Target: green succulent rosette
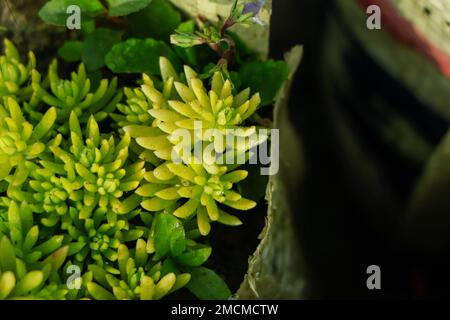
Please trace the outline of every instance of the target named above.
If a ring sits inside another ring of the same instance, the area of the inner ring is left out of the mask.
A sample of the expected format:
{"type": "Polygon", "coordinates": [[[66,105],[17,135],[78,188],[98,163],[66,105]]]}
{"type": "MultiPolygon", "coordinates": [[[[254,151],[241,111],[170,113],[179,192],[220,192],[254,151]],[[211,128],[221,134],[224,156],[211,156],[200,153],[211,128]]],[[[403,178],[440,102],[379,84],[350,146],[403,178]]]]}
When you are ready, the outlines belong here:
{"type": "Polygon", "coordinates": [[[250,98],[250,90],[246,89],[233,96],[233,83],[220,72],[215,72],[211,80],[211,86],[209,93],[203,82],[192,68],[185,66],[183,75],[178,75],[170,62],[166,58],[160,57],[160,67],[163,83],[161,92],[154,85],[154,81],[144,75],[144,84],[131,95],[127,105],[117,108],[125,113],[114,118],[123,124],[133,123],[124,127],[124,131],[132,136],[141,148],[141,158],[155,166],[154,170],[147,172],[144,177],[146,182],[135,192],[144,199],[141,205],[146,211],[159,212],[168,208],[173,208],[172,214],[181,219],[196,219],[201,235],[208,235],[211,229],[210,222],[215,221],[229,225],[240,225],[241,221],[236,217],[226,212],[224,207],[247,211],[255,207],[257,203],[241,196],[234,185],[245,179],[249,173],[244,170],[236,170],[239,165],[235,164],[239,154],[243,155],[244,161],[249,158],[248,151],[265,140],[268,136],[251,141],[233,139],[231,144],[227,144],[227,136],[236,134],[245,139],[257,131],[255,126],[245,127],[241,125],[254,114],[261,101],[258,92],[250,98]],[[199,143],[210,142],[214,147],[209,153],[206,147],[201,146],[201,160],[191,155],[194,148],[190,138],[186,150],[185,142],[180,141],[179,130],[184,130],[189,137],[197,136],[199,143]],[[196,132],[198,124],[203,129],[215,130],[219,135],[196,132]],[[231,157],[234,165],[218,165],[231,157]],[[178,154],[181,161],[174,161],[174,154],[178,154]],[[132,111],[140,111],[140,118],[137,113],[132,111]],[[185,84],[178,80],[185,79],[185,84]]]}
{"type": "Polygon", "coordinates": [[[29,100],[33,94],[33,90],[30,82],[34,79],[33,74],[36,70],[36,58],[32,52],[28,53],[29,60],[27,66],[21,63],[19,54],[12,42],[5,38],[3,41],[4,42],[5,54],[0,57],[0,100],[6,97],[13,97],[19,102],[24,102],[29,100]]]}
{"type": "Polygon", "coordinates": [[[60,234],[44,238],[40,237],[40,228],[32,222],[34,214],[29,206],[25,202],[19,205],[13,201],[10,201],[6,221],[0,221],[0,299],[64,299],[67,291],[58,273],[69,252],[69,247],[63,244],[64,237],[60,234]],[[51,278],[51,285],[46,281],[51,278]]]}
{"type": "Polygon", "coordinates": [[[94,299],[101,300],[127,300],[131,299],[148,300],[158,300],[171,293],[185,286],[190,280],[190,274],[186,273],[181,273],[166,263],[152,261],[151,256],[147,252],[147,244],[143,239],[139,239],[136,243],[134,250],[130,250],[127,246],[121,245],[118,249],[118,269],[111,268],[107,271],[95,265],[90,265],[89,269],[93,274],[93,281],[87,284],[88,292],[94,299]]]}
{"type": "Polygon", "coordinates": [[[0,104],[0,181],[6,180],[10,185],[17,186],[22,184],[28,177],[30,170],[31,161],[42,155],[47,149],[46,143],[49,138],[48,132],[51,130],[56,119],[56,108],[50,108],[41,118],[38,124],[34,126],[26,120],[22,111],[17,101],[11,97],[5,98],[3,106],[0,104]]]}
{"type": "Polygon", "coordinates": [[[71,73],[70,79],[61,79],[58,74],[58,65],[55,59],[50,66],[48,72],[48,89],[42,84],[36,81],[33,85],[34,94],[45,104],[56,108],[58,112],[57,122],[61,126],[58,131],[65,132],[69,129],[66,124],[73,111],[79,118],[81,123],[86,124],[92,114],[98,122],[105,119],[114,109],[122,97],[122,92],[117,89],[117,78],[113,78],[110,82],[108,79],[102,79],[95,90],[91,81],[87,76],[86,70],[84,64],[80,64],[77,71],[71,73]]]}
{"type": "Polygon", "coordinates": [[[71,146],[64,146],[62,136],[58,135],[50,149],[56,158],[66,171],[68,181],[75,183],[79,182],[80,188],[71,194],[72,200],[79,203],[80,217],[84,219],[90,217],[95,208],[106,211],[109,221],[115,221],[118,215],[129,213],[139,205],[140,197],[132,193],[139,185],[145,173],[144,162],[140,161],[132,164],[128,163],[128,150],[130,142],[130,136],[126,133],[116,145],[114,136],[108,135],[101,136],[98,124],[93,116],[88,121],[84,135],[76,114],[72,113],[70,118],[71,146]],[[129,198],[124,196],[131,192],[129,198]]]}
{"type": "Polygon", "coordinates": [[[182,219],[189,219],[196,217],[199,230],[202,235],[208,235],[211,229],[210,223],[214,221],[231,226],[237,226],[243,224],[238,218],[228,213],[220,207],[222,205],[233,209],[246,211],[257,206],[254,201],[243,198],[237,191],[233,190],[233,184],[245,179],[248,174],[246,170],[238,170],[227,172],[227,166],[217,167],[217,171],[209,172],[201,165],[193,164],[189,165],[166,162],[154,170],[147,173],[144,178],[148,183],[141,186],[136,192],[145,199],[141,204],[143,208],[151,212],[157,212],[174,206],[173,215],[182,219]]]}

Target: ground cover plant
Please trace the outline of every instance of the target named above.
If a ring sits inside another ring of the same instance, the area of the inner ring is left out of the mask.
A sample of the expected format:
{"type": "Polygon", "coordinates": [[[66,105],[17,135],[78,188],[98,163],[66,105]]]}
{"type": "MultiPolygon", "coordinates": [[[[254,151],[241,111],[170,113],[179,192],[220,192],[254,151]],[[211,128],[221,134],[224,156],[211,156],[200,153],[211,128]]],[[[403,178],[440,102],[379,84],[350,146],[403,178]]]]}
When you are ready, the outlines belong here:
{"type": "Polygon", "coordinates": [[[208,267],[211,253],[225,248],[211,246],[208,239],[217,223],[232,227],[243,225],[239,217],[263,202],[266,180],[248,162],[252,155],[252,148],[271,141],[268,135],[249,143],[241,143],[258,129],[270,127],[272,105],[279,90],[289,74],[289,69],[283,61],[265,60],[247,48],[232,28],[237,24],[259,24],[261,28],[269,27],[258,17],[264,1],[235,1],[228,18],[213,23],[200,16],[193,19],[187,17],[166,0],[88,0],[50,0],[42,8],[38,14],[47,23],[62,27],[68,27],[68,7],[75,5],[81,10],[80,30],[76,34],[77,39],[67,41],[59,50],[59,56],[48,66],[39,66],[39,59],[31,51],[26,60],[8,39],[4,39],[4,53],[0,58],[0,299],[160,299],[175,293],[189,292],[200,299],[228,299],[233,294],[220,274],[208,267]],[[215,130],[227,138],[232,131],[231,141],[197,130],[198,123],[204,129],[215,130]],[[195,143],[185,144],[179,134],[182,129],[195,143]],[[244,158],[242,163],[223,160],[244,158]]]}

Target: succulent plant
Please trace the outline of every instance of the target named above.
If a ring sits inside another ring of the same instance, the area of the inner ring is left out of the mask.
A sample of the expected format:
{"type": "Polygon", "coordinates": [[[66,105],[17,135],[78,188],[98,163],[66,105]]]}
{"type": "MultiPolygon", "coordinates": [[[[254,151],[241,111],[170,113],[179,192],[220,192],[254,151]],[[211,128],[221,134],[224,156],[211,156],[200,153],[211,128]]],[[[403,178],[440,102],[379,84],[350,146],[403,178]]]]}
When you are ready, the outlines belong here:
{"type": "Polygon", "coordinates": [[[4,102],[4,106],[0,106],[0,181],[6,179],[12,185],[17,186],[22,184],[28,178],[30,161],[35,159],[47,150],[46,142],[49,139],[48,134],[52,127],[56,119],[56,108],[50,108],[42,117],[38,124],[33,127],[25,118],[19,105],[15,99],[11,97],[7,97],[4,102]],[[9,175],[14,171],[12,176],[9,175]]]}
{"type": "Polygon", "coordinates": [[[229,80],[225,80],[221,72],[213,73],[212,86],[208,94],[203,82],[191,68],[185,67],[184,77],[188,85],[176,81],[180,78],[167,58],[161,57],[160,66],[164,88],[162,93],[153,86],[153,81],[147,79],[141,87],[141,92],[135,89],[136,95],[146,102],[147,111],[154,119],[150,126],[144,123],[127,125],[123,130],[130,134],[144,150],[140,158],[147,159],[156,156],[160,161],[148,161],[157,167],[152,171],[147,172],[144,178],[147,182],[135,192],[144,198],[141,206],[152,213],[173,207],[173,215],[183,219],[190,219],[196,215],[199,230],[202,235],[210,234],[210,221],[216,221],[229,225],[240,225],[241,221],[223,210],[220,206],[226,206],[239,210],[249,210],[256,206],[256,202],[244,198],[233,188],[234,184],[245,179],[248,174],[245,170],[233,170],[238,166],[232,165],[219,165],[218,158],[224,159],[230,152],[234,160],[238,153],[246,154],[252,146],[259,144],[262,140],[258,139],[252,144],[248,142],[242,146],[233,138],[231,146],[226,144],[226,135],[236,135],[247,137],[256,132],[255,126],[247,127],[240,126],[256,111],[260,101],[259,93],[250,98],[250,90],[246,89],[233,97],[233,83],[229,80]],[[187,131],[189,137],[196,137],[201,141],[211,142],[214,146],[213,151],[208,153],[207,148],[201,146],[201,159],[190,153],[195,147],[190,138],[187,152],[183,152],[184,142],[180,142],[179,129],[187,131]],[[197,134],[196,129],[197,123],[204,129],[217,130],[221,135],[217,140],[224,139],[219,142],[214,140],[215,135],[197,134]],[[173,153],[181,155],[181,162],[175,161],[173,153]],[[209,161],[200,161],[209,157],[209,161]]]}
{"type": "Polygon", "coordinates": [[[0,299],[23,298],[62,299],[67,292],[59,277],[58,273],[68,254],[70,248],[66,245],[62,245],[63,235],[56,235],[46,238],[40,238],[40,228],[32,222],[34,214],[29,206],[25,202],[20,205],[10,200],[7,216],[7,221],[0,222],[1,225],[0,230],[0,299]],[[47,286],[46,279],[52,279],[52,284],[47,286]]]}
{"type": "Polygon", "coordinates": [[[97,89],[93,90],[91,81],[87,76],[84,64],[80,64],[77,72],[72,72],[70,80],[61,79],[58,74],[58,65],[55,59],[48,69],[49,91],[41,84],[37,81],[33,83],[33,89],[36,96],[46,104],[57,108],[58,122],[63,127],[59,129],[68,132],[67,126],[64,126],[73,111],[79,118],[81,123],[86,123],[93,114],[97,121],[101,121],[107,117],[109,112],[113,111],[117,102],[121,100],[122,92],[117,90],[117,77],[110,81],[106,79],[102,79],[97,89]]]}
{"type": "Polygon", "coordinates": [[[26,201],[38,216],[40,224],[44,227],[54,227],[60,221],[60,217],[68,213],[71,206],[70,199],[74,192],[82,187],[81,181],[69,181],[66,176],[64,165],[56,162],[52,162],[53,158],[47,155],[45,160],[39,160],[39,163],[30,163],[30,177],[21,185],[8,188],[8,197],[17,201],[26,201]]]}
{"type": "MultiPolygon", "coordinates": [[[[148,111],[152,108],[152,103],[150,99],[139,89],[135,89],[125,88],[124,93],[127,99],[126,103],[117,104],[117,108],[122,114],[111,114],[111,117],[118,123],[120,127],[124,127],[131,124],[141,125],[145,125],[147,126],[151,125],[154,119],[151,116],[148,111]]],[[[150,77],[144,74],[143,79],[144,84],[153,85],[153,82],[150,77]]]]}
{"type": "Polygon", "coordinates": [[[8,221],[8,208],[11,202],[10,198],[4,197],[0,197],[0,234],[5,234],[9,232],[8,221]]]}
{"type": "Polygon", "coordinates": [[[33,269],[28,267],[21,259],[17,258],[13,245],[7,236],[0,235],[0,300],[11,299],[64,299],[68,291],[63,285],[57,283],[56,281],[49,285],[45,285],[52,269],[59,267],[58,265],[49,263],[39,269],[33,269]]]}
{"type": "Polygon", "coordinates": [[[243,224],[238,218],[229,214],[220,208],[219,203],[238,210],[249,210],[256,206],[256,202],[244,198],[237,192],[233,190],[233,184],[245,179],[248,174],[246,170],[238,170],[227,172],[227,166],[217,167],[217,171],[209,172],[200,164],[192,164],[188,165],[166,162],[154,170],[147,173],[144,178],[148,183],[141,186],[136,192],[145,199],[141,204],[143,208],[151,212],[158,212],[167,208],[175,207],[172,214],[181,219],[189,219],[196,216],[199,230],[202,235],[207,235],[211,231],[210,222],[215,221],[228,225],[235,226],[243,224]]]}
{"type": "Polygon", "coordinates": [[[60,133],[48,145],[49,153],[36,163],[30,163],[28,167],[31,168],[31,178],[17,186],[9,188],[9,196],[17,201],[27,201],[41,217],[40,222],[47,227],[54,227],[64,215],[68,215],[71,208],[75,209],[80,219],[86,219],[94,215],[105,215],[110,223],[117,221],[117,215],[125,215],[139,206],[140,197],[132,193],[139,185],[145,173],[144,162],[140,161],[133,164],[128,163],[128,147],[130,139],[126,133],[116,146],[114,136],[100,134],[98,124],[92,116],[88,122],[85,139],[77,116],[73,112],[70,117],[69,126],[71,130],[71,137],[70,142],[65,141],[60,133]]]}
{"type": "Polygon", "coordinates": [[[58,222],[58,217],[63,215],[68,214],[70,206],[69,199],[73,192],[81,187],[81,182],[77,182],[71,183],[63,177],[56,175],[54,170],[48,170],[49,164],[43,161],[43,166],[37,166],[31,174],[32,179],[28,180],[30,201],[35,209],[40,215],[42,224],[49,227],[53,226],[58,222]]]}
{"type": "Polygon", "coordinates": [[[43,284],[44,276],[43,272],[38,270],[29,272],[23,272],[23,270],[18,270],[16,258],[14,248],[9,240],[5,235],[0,238],[0,300],[22,297],[29,295],[29,292],[37,289],[43,284]]]}
{"type": "Polygon", "coordinates": [[[43,259],[59,259],[59,256],[64,256],[63,261],[67,253],[68,248],[63,245],[64,235],[53,235],[47,238],[41,236],[41,231],[38,225],[34,224],[34,213],[28,204],[24,202],[19,205],[14,201],[8,201],[7,221],[2,222],[0,235],[7,235],[14,247],[16,256],[28,265],[39,266],[43,259]],[[62,248],[61,252],[56,251],[62,248]],[[51,255],[57,252],[54,256],[51,255]]]}
{"type": "Polygon", "coordinates": [[[12,42],[5,38],[4,40],[5,54],[0,57],[0,100],[6,97],[14,97],[17,101],[22,102],[26,101],[31,98],[33,92],[32,87],[30,84],[32,77],[32,73],[35,72],[36,62],[36,58],[32,52],[29,53],[29,61],[27,65],[23,65],[20,61],[20,57],[18,52],[12,42]]]}
{"type": "MultiPolygon", "coordinates": [[[[212,78],[211,90],[208,92],[198,74],[190,66],[185,66],[182,77],[186,79],[187,85],[179,80],[180,78],[167,58],[160,57],[160,66],[163,83],[163,88],[162,92],[155,88],[154,83],[148,77],[144,76],[144,83],[139,90],[134,91],[133,99],[129,100],[128,108],[123,107],[119,109],[127,116],[131,115],[129,111],[135,109],[136,102],[146,107],[138,110],[142,113],[148,112],[154,118],[153,126],[159,128],[163,133],[171,134],[178,128],[194,130],[194,123],[200,120],[203,129],[216,129],[225,133],[225,129],[242,129],[242,123],[255,113],[261,101],[259,94],[257,93],[250,97],[250,88],[245,89],[234,97],[233,92],[234,85],[228,78],[226,81],[222,72],[215,72],[212,78]]],[[[145,122],[139,121],[130,121],[131,123],[145,125],[149,122],[145,117],[145,122]]]]}
{"type": "Polygon", "coordinates": [[[95,265],[90,265],[89,270],[93,272],[93,277],[95,281],[87,284],[89,294],[95,299],[121,299],[158,300],[171,293],[185,286],[190,281],[190,274],[186,273],[181,273],[164,267],[163,263],[159,262],[153,262],[150,255],[147,252],[147,243],[142,239],[138,239],[134,250],[130,250],[124,245],[120,245],[118,249],[118,269],[110,269],[109,272],[95,265]]]}
{"type": "MultiPolygon", "coordinates": [[[[156,119],[159,120],[158,127],[169,134],[173,132],[175,128],[181,128],[190,130],[194,130],[194,121],[201,121],[204,129],[208,129],[212,128],[220,130],[229,129],[235,129],[239,126],[255,112],[260,103],[260,98],[258,93],[254,94],[250,99],[250,89],[245,89],[237,95],[233,97],[233,84],[229,79],[225,80],[222,72],[215,72],[212,78],[211,90],[208,92],[205,87],[203,82],[193,70],[186,66],[185,69],[185,75],[188,86],[180,82],[175,82],[174,85],[176,92],[181,98],[181,100],[171,100],[167,101],[169,108],[163,108],[160,102],[160,96],[156,89],[146,85],[142,85],[142,90],[147,94],[157,107],[153,108],[149,113],[156,119]],[[162,112],[161,109],[167,109],[174,113],[162,112]]],[[[169,62],[164,63],[163,57],[161,63],[161,68],[164,68],[169,62]]]]}
{"type": "Polygon", "coordinates": [[[74,263],[81,265],[88,263],[95,263],[101,267],[117,260],[118,255],[117,250],[121,244],[134,241],[142,236],[145,230],[136,228],[129,223],[127,219],[122,219],[112,222],[107,222],[107,214],[106,210],[97,209],[92,218],[80,219],[79,213],[75,208],[71,208],[70,213],[62,218],[62,225],[61,229],[67,233],[68,238],[73,239],[72,253],[74,254],[74,263]]]}
{"type": "Polygon", "coordinates": [[[66,177],[72,184],[68,191],[75,187],[79,186],[80,188],[71,192],[69,199],[77,203],[77,207],[80,211],[80,219],[90,218],[92,212],[97,208],[106,212],[109,222],[115,221],[118,215],[129,213],[139,205],[140,197],[132,194],[128,197],[124,196],[137,188],[145,173],[144,162],[140,161],[132,164],[128,164],[128,149],[131,137],[126,133],[116,145],[114,137],[110,135],[101,135],[96,121],[92,115],[88,122],[84,135],[77,117],[74,111],[70,117],[71,142],[70,146],[64,146],[62,135],[58,135],[50,149],[59,162],[67,173],[66,177]]]}
{"type": "Polygon", "coordinates": [[[232,93],[234,86],[230,80],[226,80],[221,71],[213,74],[211,91],[207,92],[202,81],[192,68],[185,66],[184,75],[179,76],[170,62],[166,57],[160,57],[160,64],[163,86],[162,92],[155,88],[154,83],[148,76],[143,76],[143,84],[140,89],[131,90],[126,88],[128,98],[127,103],[117,107],[124,115],[113,115],[114,119],[132,136],[140,147],[151,151],[142,158],[151,158],[151,153],[164,160],[172,160],[172,152],[175,151],[183,156],[183,136],[179,134],[180,129],[190,132],[191,138],[214,143],[216,151],[224,152],[226,147],[238,149],[243,153],[263,141],[259,139],[251,145],[244,139],[256,133],[255,125],[248,127],[241,125],[255,113],[261,101],[258,92],[250,98],[250,89],[245,89],[234,97],[232,93]],[[201,136],[195,133],[199,126],[202,131],[201,136]],[[177,80],[185,78],[188,85],[177,80]],[[172,145],[178,145],[175,150],[172,145]],[[221,136],[216,135],[216,130],[221,136]]]}
{"type": "Polygon", "coordinates": [[[210,232],[213,220],[228,225],[240,225],[241,221],[226,210],[251,210],[257,203],[242,197],[238,192],[235,184],[247,178],[248,172],[233,164],[227,165],[220,161],[230,154],[234,157],[241,153],[248,159],[250,145],[237,142],[220,147],[214,136],[198,135],[193,125],[198,121],[204,129],[215,129],[227,135],[229,129],[240,129],[236,135],[246,138],[256,131],[255,125],[246,126],[259,104],[259,94],[250,97],[250,90],[246,89],[235,96],[233,83],[220,72],[213,74],[211,91],[207,92],[206,86],[193,69],[186,67],[184,74],[178,74],[166,58],[160,58],[161,79],[144,75],[141,88],[125,89],[126,101],[122,101],[122,90],[117,88],[117,79],[103,80],[94,91],[82,63],[68,80],[59,79],[56,60],[50,65],[47,79],[41,82],[41,76],[34,68],[35,62],[31,53],[29,67],[21,66],[14,45],[6,41],[6,54],[0,62],[0,97],[4,99],[0,109],[0,299],[160,299],[193,282],[194,294],[198,294],[198,281],[214,281],[220,284],[222,298],[231,294],[221,279],[213,271],[203,267],[213,250],[202,242],[210,232]],[[213,142],[213,151],[201,146],[202,157],[211,161],[198,163],[190,148],[178,163],[172,159],[173,152],[180,152],[177,134],[179,128],[203,142],[213,142]],[[74,289],[68,284],[71,267],[80,268],[80,286],[74,289]],[[109,116],[114,119],[118,126],[105,125],[100,132],[99,122],[109,116]],[[199,280],[207,269],[208,277],[199,280]]]}

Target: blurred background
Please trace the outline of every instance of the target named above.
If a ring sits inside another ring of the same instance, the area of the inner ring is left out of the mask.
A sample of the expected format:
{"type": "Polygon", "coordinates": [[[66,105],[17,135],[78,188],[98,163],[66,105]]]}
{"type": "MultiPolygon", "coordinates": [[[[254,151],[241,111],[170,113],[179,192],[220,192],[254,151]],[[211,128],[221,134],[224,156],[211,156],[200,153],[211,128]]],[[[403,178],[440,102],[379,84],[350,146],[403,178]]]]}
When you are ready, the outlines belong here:
{"type": "MultiPolygon", "coordinates": [[[[450,88],[448,79],[430,58],[416,52],[414,33],[407,29],[406,41],[389,28],[401,18],[392,20],[392,8],[401,16],[405,16],[412,23],[431,25],[449,13],[446,1],[442,1],[444,12],[437,12],[432,1],[408,1],[417,6],[411,9],[407,1],[311,0],[275,0],[270,52],[278,54],[288,51],[294,44],[304,44],[305,56],[292,89],[290,108],[291,119],[304,143],[306,167],[306,176],[296,192],[292,191],[291,199],[295,214],[300,245],[304,249],[308,275],[309,287],[313,298],[429,298],[448,297],[449,241],[448,169],[450,162],[448,143],[444,138],[449,125],[447,96],[450,88]],[[366,8],[368,4],[382,4],[382,30],[369,30],[366,26],[366,8]],[[381,290],[368,290],[366,268],[371,265],[378,265],[381,269],[381,290]]],[[[440,45],[445,46],[450,43],[448,33],[442,32],[440,45]]],[[[437,30],[441,31],[441,24],[437,24],[437,30]]]]}

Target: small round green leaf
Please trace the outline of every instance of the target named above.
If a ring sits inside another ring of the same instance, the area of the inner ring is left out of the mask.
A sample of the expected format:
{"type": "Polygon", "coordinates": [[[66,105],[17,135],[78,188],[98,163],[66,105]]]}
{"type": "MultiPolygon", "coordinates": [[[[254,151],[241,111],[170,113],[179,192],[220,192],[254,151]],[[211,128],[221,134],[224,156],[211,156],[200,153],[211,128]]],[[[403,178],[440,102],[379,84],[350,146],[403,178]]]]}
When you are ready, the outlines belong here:
{"type": "Polygon", "coordinates": [[[111,49],[113,45],[120,41],[121,33],[105,28],[99,28],[94,31],[88,35],[85,41],[82,53],[82,59],[85,64],[87,69],[91,71],[96,70],[102,68],[105,64],[105,58],[107,54],[111,49]]]}
{"type": "Polygon", "coordinates": [[[67,8],[73,5],[76,5],[80,7],[81,15],[81,21],[83,25],[83,18],[94,17],[102,13],[105,9],[99,0],[76,0],[78,1],[70,0],[51,0],[44,5],[39,12],[39,16],[47,23],[61,26],[65,26],[69,17],[70,17],[70,13],[67,13],[67,8]]]}
{"type": "Polygon", "coordinates": [[[147,39],[143,40],[139,39],[130,39],[124,42],[121,42],[113,46],[110,52],[107,54],[105,62],[109,69],[116,73],[145,73],[153,75],[160,75],[159,60],[161,56],[167,57],[178,70],[180,67],[180,63],[177,57],[170,47],[165,42],[152,39],[147,39]]]}
{"type": "Polygon", "coordinates": [[[61,58],[65,60],[65,61],[72,62],[80,61],[82,58],[82,52],[84,44],[80,41],[66,41],[62,47],[58,50],[58,54],[61,58]]]}
{"type": "Polygon", "coordinates": [[[187,285],[187,287],[194,295],[200,299],[205,300],[228,300],[231,296],[231,292],[224,280],[212,270],[202,267],[197,267],[189,269],[189,273],[191,274],[191,279],[187,285]]]}

